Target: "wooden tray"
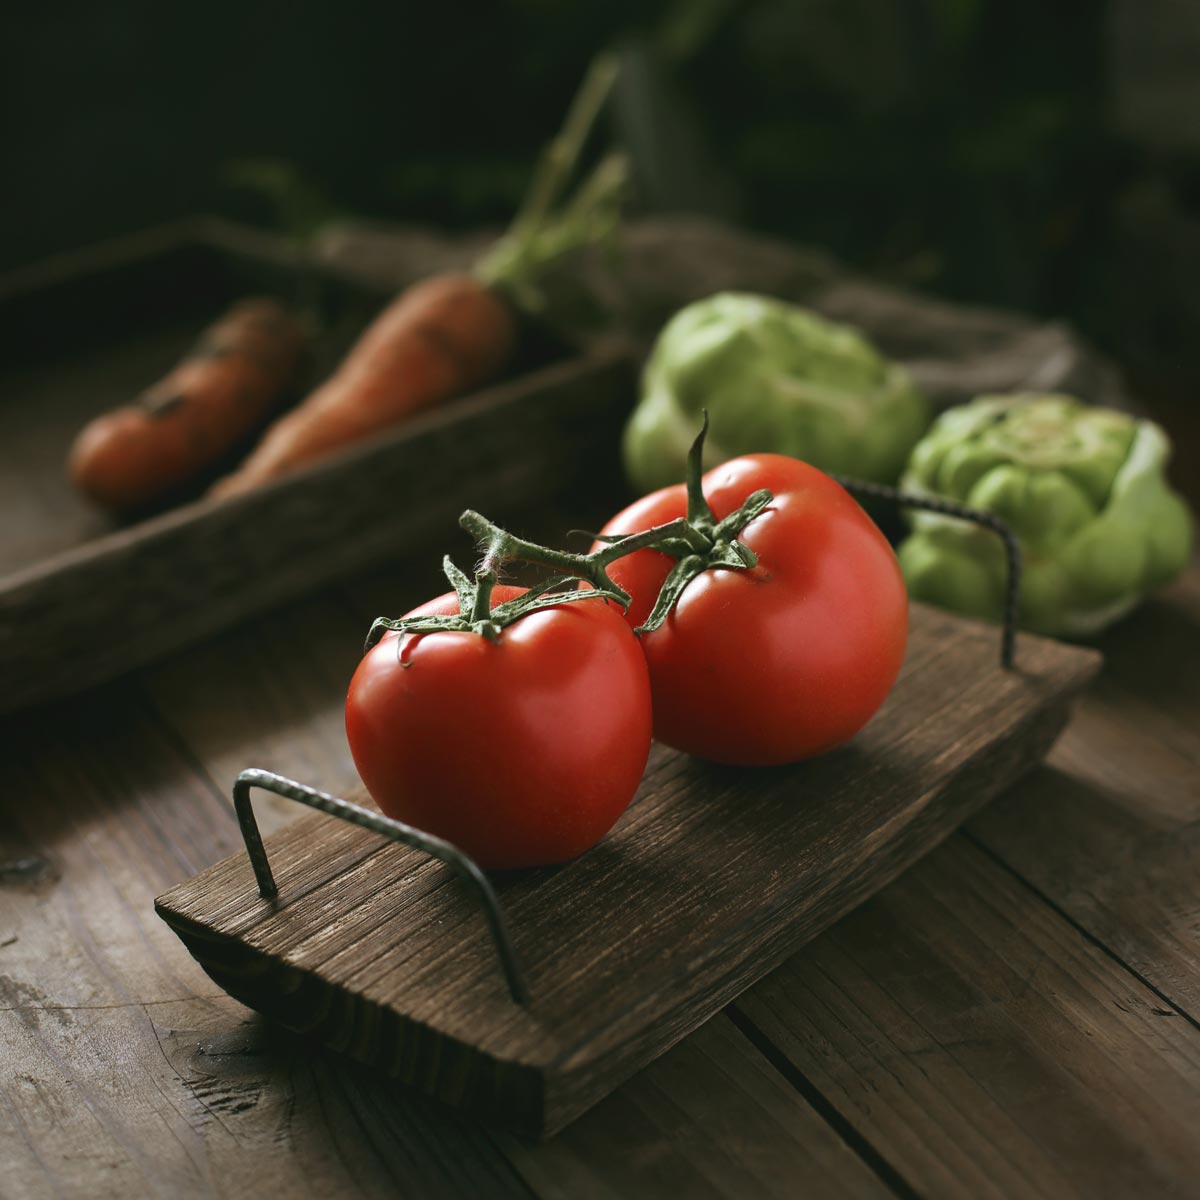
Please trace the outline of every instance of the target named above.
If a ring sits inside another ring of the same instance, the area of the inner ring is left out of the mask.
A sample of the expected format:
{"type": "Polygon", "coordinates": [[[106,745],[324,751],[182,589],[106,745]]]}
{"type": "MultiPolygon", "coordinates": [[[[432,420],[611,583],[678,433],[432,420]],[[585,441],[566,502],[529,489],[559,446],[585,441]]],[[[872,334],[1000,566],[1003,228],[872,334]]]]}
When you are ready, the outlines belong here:
{"type": "Polygon", "coordinates": [[[999,669],[997,630],[916,606],[906,666],[885,707],[850,746],[788,769],[723,769],[656,747],[639,795],[610,837],[565,867],[498,876],[494,881],[530,985],[531,999],[524,1007],[511,999],[475,900],[444,865],[321,814],[301,819],[266,842],[280,894],[261,900],[247,856],[238,854],[160,897],[155,906],[214,980],[240,1000],[296,1030],[305,1031],[441,1099],[538,1137],[559,1129],[738,995],[808,940],[888,882],[1044,756],[1066,720],[1069,700],[1099,667],[1098,654],[1035,637],[1020,637],[1015,671],[999,669]]]}
{"type": "Polygon", "coordinates": [[[126,401],[169,368],[200,330],[237,297],[270,293],[319,311],[326,331],[318,346],[317,376],[329,369],[389,293],[301,257],[283,241],[216,222],[200,221],[150,232],[32,268],[0,283],[0,646],[0,713],[100,682],[385,555],[404,551],[452,525],[462,505],[458,482],[469,480],[472,499],[486,505],[538,500],[574,474],[599,437],[613,443],[623,411],[632,403],[631,365],[620,358],[585,360],[536,340],[511,379],[249,495],[221,504],[200,499],[121,528],[75,496],[64,477],[65,456],[76,432],[92,414],[126,401]]]}

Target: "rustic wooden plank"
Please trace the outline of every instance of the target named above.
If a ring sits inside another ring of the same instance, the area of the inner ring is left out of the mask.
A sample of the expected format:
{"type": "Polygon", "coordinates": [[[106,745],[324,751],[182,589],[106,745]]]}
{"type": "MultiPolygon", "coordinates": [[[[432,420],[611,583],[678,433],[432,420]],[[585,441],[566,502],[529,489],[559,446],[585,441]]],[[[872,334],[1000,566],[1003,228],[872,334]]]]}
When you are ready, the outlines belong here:
{"type": "Polygon", "coordinates": [[[970,834],[1138,973],[1174,1005],[1200,1024],[1200,744],[1200,570],[1194,566],[1182,580],[1102,638],[1105,669],[1082,701],[1077,716],[1043,769],[972,825],[970,834]]]}
{"type": "Polygon", "coordinates": [[[537,1133],[555,1130],[698,1024],[818,930],[885,883],[1044,753],[1065,719],[1065,700],[1095,669],[1094,655],[1041,639],[1024,639],[1018,674],[998,670],[994,630],[918,607],[904,673],[886,707],[853,745],[806,764],[755,773],[720,769],[656,750],[638,799],[602,846],[563,868],[508,877],[498,882],[536,997],[527,1011],[510,1003],[476,912],[442,867],[397,846],[379,847],[363,830],[328,830],[326,817],[305,819],[272,847],[282,894],[277,902],[260,901],[244,856],[235,856],[161,898],[158,907],[213,976],[253,1006],[390,1068],[403,1079],[537,1133]],[[320,880],[322,845],[337,848],[325,880],[320,880]]]}
{"type": "Polygon", "coordinates": [[[932,1197],[1101,1197],[1192,1194],[1200,1174],[1200,1147],[1194,1133],[1200,1114],[1200,1032],[967,838],[959,835],[737,1000],[734,1019],[803,1086],[822,1095],[834,1115],[895,1169],[915,1194],[932,1197]]]}

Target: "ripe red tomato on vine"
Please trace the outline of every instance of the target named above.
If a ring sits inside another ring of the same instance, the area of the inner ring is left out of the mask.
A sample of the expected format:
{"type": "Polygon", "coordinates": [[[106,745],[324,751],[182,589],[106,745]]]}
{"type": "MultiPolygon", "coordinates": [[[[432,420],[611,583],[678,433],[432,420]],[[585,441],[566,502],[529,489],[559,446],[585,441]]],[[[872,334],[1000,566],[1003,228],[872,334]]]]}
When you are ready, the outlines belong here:
{"type": "Polygon", "coordinates": [[[691,482],[646,495],[606,523],[596,547],[685,517],[693,533],[664,550],[644,547],[608,565],[610,580],[632,597],[626,619],[638,628],[650,674],[656,738],[678,749],[718,762],[749,765],[785,763],[819,754],[845,742],[867,723],[890,691],[905,655],[908,625],[908,599],[895,554],[873,521],[842,487],[814,467],[781,455],[757,454],[734,459],[701,476],[695,450],[691,482]]]}
{"type": "Polygon", "coordinates": [[[525,588],[491,588],[473,629],[463,591],[444,595],[414,610],[401,621],[429,631],[389,630],[365,655],[351,680],[346,705],[347,735],[355,765],[370,794],[386,815],[451,841],[485,868],[501,869],[558,863],[577,856],[605,835],[631,801],[645,768],[651,739],[651,703],[645,658],[619,608],[602,599],[534,606],[508,623],[505,618],[528,602],[525,588]]]}

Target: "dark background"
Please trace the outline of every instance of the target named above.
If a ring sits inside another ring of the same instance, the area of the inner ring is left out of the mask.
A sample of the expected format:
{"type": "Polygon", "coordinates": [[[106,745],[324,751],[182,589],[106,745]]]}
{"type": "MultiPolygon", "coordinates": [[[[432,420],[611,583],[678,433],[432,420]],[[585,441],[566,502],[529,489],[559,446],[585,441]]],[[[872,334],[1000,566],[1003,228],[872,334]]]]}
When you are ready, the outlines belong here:
{"type": "Polygon", "coordinates": [[[520,196],[535,152],[554,130],[592,54],[603,45],[622,46],[627,61],[611,131],[634,155],[641,209],[703,211],[826,248],[875,275],[946,296],[1069,318],[1126,366],[1137,392],[1175,425],[1188,422],[1200,376],[1200,5],[1193,0],[679,0],[504,0],[475,4],[169,4],[118,0],[105,5],[21,6],[4,19],[8,166],[0,227],[0,269],[192,212],[207,211],[304,235],[329,218],[361,216],[458,228],[505,222],[520,196]]]}

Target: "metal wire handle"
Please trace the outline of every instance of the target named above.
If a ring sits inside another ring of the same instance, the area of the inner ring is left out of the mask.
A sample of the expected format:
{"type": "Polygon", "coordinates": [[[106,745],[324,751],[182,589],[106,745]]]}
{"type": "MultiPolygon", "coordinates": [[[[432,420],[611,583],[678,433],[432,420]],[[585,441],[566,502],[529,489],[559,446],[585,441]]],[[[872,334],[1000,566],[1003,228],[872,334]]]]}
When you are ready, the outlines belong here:
{"type": "Polygon", "coordinates": [[[832,474],[832,478],[854,496],[887,501],[901,507],[917,508],[969,521],[988,529],[997,534],[1003,542],[1007,563],[1001,648],[1001,666],[1008,671],[1014,668],[1014,662],[1022,563],[1019,543],[1011,527],[993,514],[940,498],[905,492],[892,487],[832,474]]]}
{"type": "Polygon", "coordinates": [[[488,879],[473,860],[449,842],[360,806],[263,769],[251,768],[241,772],[233,786],[233,801],[245,845],[262,898],[274,898],[278,892],[251,804],[251,788],[258,787],[382,835],[390,840],[422,851],[451,867],[457,875],[475,889],[484,912],[508,987],[514,1001],[523,1005],[529,1002],[529,991],[509,934],[503,911],[488,879]]]}

